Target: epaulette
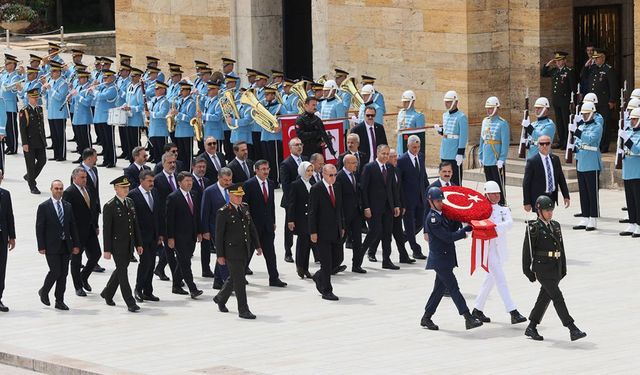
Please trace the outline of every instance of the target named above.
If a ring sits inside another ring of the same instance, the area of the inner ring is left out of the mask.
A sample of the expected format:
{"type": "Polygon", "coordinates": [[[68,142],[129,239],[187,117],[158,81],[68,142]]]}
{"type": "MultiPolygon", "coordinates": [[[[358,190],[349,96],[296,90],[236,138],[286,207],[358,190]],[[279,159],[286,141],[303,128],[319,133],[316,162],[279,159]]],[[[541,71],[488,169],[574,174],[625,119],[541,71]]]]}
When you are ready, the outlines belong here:
{"type": "Polygon", "coordinates": [[[108,203],[114,203],[117,198],[118,197],[113,196],[115,197],[113,197],[106,203],[110,204],[108,203]]]}

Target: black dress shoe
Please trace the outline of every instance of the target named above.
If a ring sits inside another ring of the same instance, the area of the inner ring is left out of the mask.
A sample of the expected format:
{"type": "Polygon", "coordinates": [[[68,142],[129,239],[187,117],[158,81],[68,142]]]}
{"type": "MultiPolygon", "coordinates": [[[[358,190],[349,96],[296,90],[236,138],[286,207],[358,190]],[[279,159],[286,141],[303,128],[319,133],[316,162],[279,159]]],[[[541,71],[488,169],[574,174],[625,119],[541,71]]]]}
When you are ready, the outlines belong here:
{"type": "Polygon", "coordinates": [[[274,287],[279,287],[283,288],[287,286],[287,283],[284,282],[279,279],[276,279],[272,281],[269,281],[269,286],[274,287]]]}
{"type": "Polygon", "coordinates": [[[467,330],[479,327],[483,325],[483,323],[479,320],[467,312],[465,315],[465,327],[467,330]]]}
{"type": "Polygon", "coordinates": [[[0,301],[0,312],[8,312],[9,310],[10,309],[6,306],[0,301]]]}
{"type": "Polygon", "coordinates": [[[428,313],[425,313],[421,319],[420,325],[430,330],[439,330],[439,327],[435,324],[433,322],[431,319],[432,318],[426,314],[428,313]]]}
{"type": "Polygon", "coordinates": [[[31,193],[36,195],[41,194],[40,190],[36,187],[34,187],[30,189],[30,191],[31,193]]]}
{"type": "Polygon", "coordinates": [[[253,275],[253,272],[248,266],[245,271],[245,275],[253,275]]]}
{"type": "Polygon", "coordinates": [[[135,290],[134,293],[134,297],[136,301],[141,303],[144,302],[144,298],[141,292],[137,290],[135,290]]]}
{"type": "Polygon", "coordinates": [[[625,219],[621,219],[620,218],[619,223],[628,223],[631,221],[627,218],[625,219]]]}
{"type": "Polygon", "coordinates": [[[133,304],[135,305],[128,306],[128,311],[134,313],[140,310],[140,308],[137,304],[133,304]]]}
{"type": "Polygon", "coordinates": [[[293,263],[294,261],[293,257],[290,255],[286,255],[284,259],[285,261],[285,262],[289,263],[293,263]]]}
{"type": "Polygon", "coordinates": [[[628,207],[622,207],[621,210],[624,211],[628,211],[628,207]]]}
{"type": "Polygon", "coordinates": [[[582,213],[577,213],[572,216],[576,217],[582,217],[582,213]]]}
{"type": "Polygon", "coordinates": [[[97,263],[93,270],[93,272],[96,272],[101,273],[105,272],[106,269],[102,267],[98,264],[97,263]]]}
{"type": "Polygon", "coordinates": [[[218,281],[214,281],[213,285],[213,289],[220,290],[222,288],[223,284],[223,283],[218,281]]]}
{"type": "Polygon", "coordinates": [[[483,312],[474,308],[471,315],[475,318],[479,320],[484,323],[488,323],[490,322],[490,318],[486,316],[485,316],[483,312]]]}
{"type": "Polygon", "coordinates": [[[212,273],[209,269],[209,271],[206,271],[202,273],[202,277],[207,278],[213,278],[214,276],[213,271],[212,273]]]}
{"type": "Polygon", "coordinates": [[[383,262],[382,268],[385,269],[395,270],[399,270],[400,268],[401,267],[397,266],[391,262],[389,261],[387,262],[383,262]]]}
{"type": "Polygon", "coordinates": [[[525,331],[525,336],[527,336],[536,341],[541,341],[544,339],[543,336],[540,335],[535,327],[529,326],[528,326],[525,331]]]}
{"type": "Polygon", "coordinates": [[[92,290],[92,289],[87,280],[82,280],[82,287],[87,291],[91,292],[92,290]]]}
{"type": "Polygon", "coordinates": [[[375,256],[376,255],[368,255],[368,260],[371,262],[377,262],[377,260],[375,256]]]}
{"type": "Polygon", "coordinates": [[[82,297],[86,297],[87,295],[83,289],[81,288],[77,289],[76,289],[75,293],[77,294],[75,295],[82,297]]]}
{"type": "Polygon", "coordinates": [[[358,273],[363,274],[367,273],[367,271],[360,267],[352,267],[351,271],[355,273],[358,273]]]}
{"type": "Polygon", "coordinates": [[[217,304],[219,311],[225,313],[229,311],[225,304],[220,302],[219,298],[217,295],[213,297],[213,302],[217,304]]]}
{"type": "Polygon", "coordinates": [[[407,258],[406,259],[402,259],[398,262],[400,263],[407,264],[412,264],[416,262],[416,260],[415,259],[407,258]]]}
{"type": "Polygon", "coordinates": [[[65,303],[61,301],[57,301],[54,307],[57,309],[65,311],[69,310],[69,308],[65,303]]]}
{"type": "Polygon", "coordinates": [[[58,159],[53,157],[51,158],[46,159],[49,161],[55,161],[58,159]]]}
{"type": "Polygon", "coordinates": [[[143,294],[142,296],[145,301],[148,301],[157,302],[161,300],[156,296],[152,294],[147,294],[149,295],[143,294]]]}
{"type": "Polygon", "coordinates": [[[241,312],[239,313],[239,317],[245,319],[256,319],[256,316],[249,311],[245,311],[247,312],[241,312]]]}
{"type": "Polygon", "coordinates": [[[332,274],[335,275],[346,270],[347,268],[347,266],[345,265],[340,265],[333,270],[332,274]]]}
{"type": "Polygon", "coordinates": [[[586,333],[580,330],[576,327],[574,328],[576,329],[571,329],[570,332],[570,337],[571,341],[575,341],[582,338],[586,337],[587,335],[586,333]]]}
{"type": "Polygon", "coordinates": [[[636,238],[640,237],[640,234],[634,233],[633,235],[632,233],[632,238],[636,238]]]}
{"type": "Polygon", "coordinates": [[[154,273],[155,275],[159,277],[159,279],[163,281],[167,281],[170,280],[168,276],[163,272],[159,270],[155,270],[154,273]]]}
{"type": "Polygon", "coordinates": [[[190,292],[190,296],[192,299],[196,299],[199,296],[203,294],[203,291],[201,290],[197,290],[190,292]]]}
{"type": "Polygon", "coordinates": [[[172,289],[172,293],[174,294],[183,295],[189,295],[189,292],[180,287],[173,287],[172,289]]]}
{"type": "Polygon", "coordinates": [[[513,311],[510,311],[511,320],[511,324],[516,324],[520,323],[528,321],[527,320],[527,318],[523,316],[516,310],[511,310],[513,311]]]}
{"type": "Polygon", "coordinates": [[[106,168],[114,168],[117,166],[114,164],[110,164],[106,165],[106,168]]]}
{"type": "Polygon", "coordinates": [[[112,298],[108,298],[101,293],[100,296],[104,299],[106,304],[110,306],[114,306],[116,305],[112,298]]]}
{"type": "Polygon", "coordinates": [[[301,278],[299,279],[304,279],[305,277],[305,273],[304,269],[300,268],[302,267],[297,267],[296,271],[298,276],[301,278]]]}
{"type": "Polygon", "coordinates": [[[633,234],[633,232],[623,231],[624,232],[620,232],[619,235],[622,236],[632,236],[633,234]]]}
{"type": "Polygon", "coordinates": [[[305,277],[308,278],[312,278],[312,276],[308,270],[304,272],[305,277]]]}
{"type": "Polygon", "coordinates": [[[586,229],[586,225],[577,225],[572,227],[573,230],[584,230],[586,229]]]}
{"type": "Polygon", "coordinates": [[[322,299],[333,301],[338,301],[339,299],[336,295],[331,292],[330,292],[322,295],[322,299]]]}
{"type": "Polygon", "coordinates": [[[48,295],[44,293],[44,292],[41,288],[38,292],[38,294],[42,303],[47,306],[50,306],[50,301],[48,295]]]}

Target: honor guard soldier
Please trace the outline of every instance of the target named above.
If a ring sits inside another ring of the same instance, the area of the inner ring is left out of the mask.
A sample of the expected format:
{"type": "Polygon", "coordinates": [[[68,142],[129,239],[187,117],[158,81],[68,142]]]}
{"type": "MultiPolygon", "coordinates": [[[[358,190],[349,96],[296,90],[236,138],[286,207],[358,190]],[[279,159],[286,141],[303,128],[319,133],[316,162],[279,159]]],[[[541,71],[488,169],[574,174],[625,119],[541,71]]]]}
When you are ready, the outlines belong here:
{"type": "Polygon", "coordinates": [[[529,316],[530,323],[526,329],[525,335],[537,341],[543,340],[543,336],[538,333],[536,327],[541,321],[551,301],[563,325],[569,329],[571,342],[582,338],[587,334],[578,329],[569,313],[559,286],[567,271],[565,251],[560,224],[552,218],[555,204],[551,198],[542,194],[536,201],[537,220],[528,222],[522,252],[522,265],[525,276],[532,282],[538,281],[541,285],[539,295],[529,316]]]}
{"type": "Polygon", "coordinates": [[[19,111],[20,123],[20,133],[27,171],[26,177],[30,190],[32,194],[41,194],[38,189],[36,180],[46,163],[46,140],[45,136],[43,108],[37,104],[39,99],[39,90],[36,88],[30,90],[27,94],[28,100],[28,104],[19,111]]]}
{"type": "MultiPolygon", "coordinates": [[[[346,117],[347,109],[341,100],[337,98],[338,84],[333,80],[327,80],[323,86],[323,100],[318,104],[321,120],[340,118],[346,117]]],[[[349,122],[344,120],[344,133],[346,138],[349,127],[349,122]]]]}
{"type": "MultiPolygon", "coordinates": [[[[416,95],[411,89],[403,92],[402,97],[401,95],[402,108],[399,112],[397,118],[397,130],[424,127],[425,125],[425,118],[423,113],[416,110],[415,107],[416,95]]],[[[400,153],[404,152],[403,148],[402,133],[398,132],[397,141],[398,152],[400,153]]]]}
{"type": "Polygon", "coordinates": [[[588,90],[596,94],[600,102],[596,104],[596,110],[604,117],[604,123],[603,134],[599,146],[601,153],[607,153],[609,146],[609,137],[607,129],[612,122],[611,111],[615,108],[619,91],[616,73],[610,65],[605,63],[606,56],[604,50],[600,48],[596,48],[592,56],[594,62],[585,72],[588,84],[588,90]]]}
{"type": "MultiPolygon", "coordinates": [[[[146,63],[148,68],[151,67],[158,69],[158,76],[155,78],[164,82],[165,78],[164,73],[162,73],[158,67],[159,59],[155,57],[151,56],[146,56],[146,63]]],[[[143,77],[144,81],[145,80],[149,79],[149,75],[150,71],[148,70],[143,77]]]]}
{"type": "Polygon", "coordinates": [[[50,61],[50,77],[47,82],[43,84],[42,91],[46,93],[47,113],[51,134],[54,156],[48,160],[62,161],[66,160],[66,121],[69,116],[69,106],[67,102],[67,97],[69,90],[68,82],[61,77],[61,72],[62,66],[54,61],[50,61]]]}
{"type": "Polygon", "coordinates": [[[164,146],[167,142],[167,138],[169,134],[166,121],[166,117],[169,112],[171,104],[170,103],[166,96],[168,85],[161,80],[157,80],[154,85],[155,96],[149,100],[147,118],[150,118],[148,133],[149,140],[152,146],[151,149],[151,156],[152,162],[157,163],[161,161],[164,146]]]}
{"type": "Polygon", "coordinates": [[[235,292],[238,305],[239,317],[245,319],[255,319],[256,317],[249,309],[247,302],[245,272],[249,258],[249,253],[255,249],[257,254],[261,256],[262,252],[257,230],[254,224],[247,205],[241,201],[244,194],[242,184],[233,184],[227,189],[229,194],[229,202],[218,211],[216,218],[216,237],[215,235],[217,262],[221,265],[227,265],[230,274],[220,291],[213,299],[221,312],[228,312],[226,304],[232,292],[235,292]]]}
{"type": "Polygon", "coordinates": [[[578,225],[573,227],[574,230],[586,229],[588,232],[597,229],[597,218],[599,215],[599,175],[602,168],[602,164],[601,155],[599,147],[603,131],[603,127],[598,125],[594,118],[596,107],[592,102],[585,102],[581,105],[580,116],[576,116],[576,121],[570,125],[569,130],[573,132],[576,138],[574,145],[567,146],[572,148],[576,154],[577,174],[579,186],[579,192],[582,218],[578,225]]]}
{"type": "Polygon", "coordinates": [[[510,138],[510,131],[509,124],[502,118],[498,114],[500,103],[497,97],[493,96],[487,99],[485,105],[487,117],[483,118],[479,148],[479,159],[480,165],[484,167],[485,176],[487,181],[491,180],[497,182],[501,188],[502,196],[499,204],[504,204],[506,200],[505,195],[505,188],[504,184],[506,179],[505,164],[508,154],[510,138]]]}
{"type": "Polygon", "coordinates": [[[461,185],[463,176],[463,163],[468,136],[468,121],[467,117],[458,107],[459,100],[456,91],[451,90],[446,92],[443,99],[446,110],[442,116],[442,127],[436,125],[435,129],[442,137],[440,149],[440,154],[441,162],[447,161],[456,166],[453,171],[453,174],[451,179],[454,185],[461,185]]]}
{"type": "Polygon", "coordinates": [[[634,108],[629,116],[631,124],[631,129],[627,130],[619,129],[618,136],[624,140],[623,150],[617,150],[624,152],[622,175],[624,182],[626,202],[629,216],[629,224],[626,230],[620,233],[621,236],[631,236],[635,238],[640,237],[640,108],[634,108]]]}
{"type": "MultiPolygon", "coordinates": [[[[368,84],[364,85],[360,91],[361,96],[363,97],[364,103],[360,106],[357,121],[362,123],[365,119],[365,109],[368,107],[373,107],[376,111],[375,122],[379,124],[384,124],[384,117],[383,119],[384,112],[378,104],[374,100],[376,92],[372,84],[368,84]]],[[[352,116],[352,121],[356,121],[355,120],[352,116]]]]}
{"type": "Polygon", "coordinates": [[[114,108],[118,97],[118,89],[115,84],[115,72],[107,69],[102,71],[104,82],[96,86],[90,86],[88,90],[92,90],[95,100],[95,108],[93,120],[96,130],[102,140],[103,156],[103,163],[99,166],[110,168],[114,168],[116,164],[115,135],[115,131],[113,126],[107,124],[109,109],[114,108]]]}
{"type": "Polygon", "coordinates": [[[142,88],[140,82],[143,71],[137,68],[131,68],[131,81],[126,91],[125,102],[123,109],[128,112],[125,138],[126,140],[126,147],[122,144],[125,158],[133,163],[132,150],[140,145],[141,131],[145,124],[144,103],[142,88]]]}
{"type": "Polygon", "coordinates": [[[439,328],[431,319],[437,308],[446,290],[448,290],[457,308],[459,314],[464,316],[466,330],[482,326],[482,322],[471,315],[464,298],[459,288],[458,283],[453,271],[457,264],[455,241],[466,238],[468,232],[472,230],[471,226],[461,227],[460,223],[448,219],[442,213],[444,195],[441,189],[437,187],[430,187],[427,196],[431,209],[425,219],[424,228],[428,238],[430,252],[427,260],[426,269],[433,269],[436,273],[433,290],[425,307],[425,311],[420,324],[430,330],[438,330],[439,328]]]}
{"type": "Polygon", "coordinates": [[[130,184],[126,176],[121,176],[109,182],[114,186],[116,196],[104,205],[103,212],[103,230],[104,258],[108,260],[113,256],[116,268],[112,274],[100,296],[105,299],[106,305],[115,306],[113,298],[118,287],[120,287],[122,296],[130,312],[135,312],[140,309],[133,296],[128,278],[127,270],[134,248],[139,255],[143,252],[143,244],[133,200],[127,196],[130,184]]]}
{"type": "Polygon", "coordinates": [[[176,108],[168,113],[176,118],[175,137],[171,138],[176,144],[179,150],[178,157],[190,171],[193,154],[193,145],[194,129],[190,124],[190,120],[196,116],[196,107],[195,102],[191,94],[192,85],[183,81],[179,83],[180,89],[179,97],[176,102],[176,108]]]}
{"type": "Polygon", "coordinates": [[[534,105],[537,121],[531,123],[528,117],[523,119],[521,124],[525,129],[527,137],[527,159],[529,159],[538,153],[538,138],[543,135],[549,136],[553,141],[556,127],[551,119],[547,116],[550,105],[548,99],[544,97],[540,97],[536,101],[534,105]]]}
{"type": "MultiPolygon", "coordinates": [[[[14,56],[9,54],[5,54],[5,64],[4,62],[5,71],[0,74],[0,81],[2,97],[5,103],[6,121],[6,154],[9,155],[17,153],[18,143],[18,123],[17,119],[18,105],[17,106],[19,88],[18,87],[18,82],[21,78],[21,74],[17,69],[18,59],[14,56]]],[[[2,166],[4,169],[4,162],[2,166]]]]}
{"type": "MultiPolygon", "coordinates": [[[[373,102],[376,103],[381,110],[382,114],[386,113],[386,109],[384,97],[382,93],[376,90],[373,97],[373,102]]],[[[365,75],[361,75],[361,83],[363,86],[366,85],[370,85],[374,86],[376,79],[376,78],[371,76],[365,75]]]]}
{"type": "MultiPolygon", "coordinates": [[[[574,71],[566,65],[567,52],[559,51],[555,51],[553,59],[549,60],[542,68],[542,77],[550,77],[552,82],[552,93],[551,100],[555,116],[555,121],[558,126],[558,148],[562,149],[566,148],[568,123],[570,114],[569,110],[571,95],[576,89],[576,81],[574,71]]],[[[576,97],[573,101],[577,101],[576,97]]]]}

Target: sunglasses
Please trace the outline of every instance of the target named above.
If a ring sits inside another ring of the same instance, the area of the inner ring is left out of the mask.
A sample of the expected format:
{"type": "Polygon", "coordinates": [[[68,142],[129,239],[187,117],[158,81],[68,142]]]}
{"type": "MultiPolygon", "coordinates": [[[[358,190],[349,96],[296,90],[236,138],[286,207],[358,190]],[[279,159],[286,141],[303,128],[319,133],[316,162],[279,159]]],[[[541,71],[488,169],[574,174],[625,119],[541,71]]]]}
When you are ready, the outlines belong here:
{"type": "Polygon", "coordinates": [[[333,177],[337,176],[337,174],[327,174],[328,177],[333,177]]]}
{"type": "Polygon", "coordinates": [[[210,142],[206,144],[209,146],[217,145],[217,142],[210,142]]]}
{"type": "Polygon", "coordinates": [[[365,116],[368,118],[374,118],[375,116],[376,115],[368,114],[365,116]]]}
{"type": "Polygon", "coordinates": [[[538,144],[541,146],[548,146],[552,143],[548,142],[539,142],[538,144]]]}

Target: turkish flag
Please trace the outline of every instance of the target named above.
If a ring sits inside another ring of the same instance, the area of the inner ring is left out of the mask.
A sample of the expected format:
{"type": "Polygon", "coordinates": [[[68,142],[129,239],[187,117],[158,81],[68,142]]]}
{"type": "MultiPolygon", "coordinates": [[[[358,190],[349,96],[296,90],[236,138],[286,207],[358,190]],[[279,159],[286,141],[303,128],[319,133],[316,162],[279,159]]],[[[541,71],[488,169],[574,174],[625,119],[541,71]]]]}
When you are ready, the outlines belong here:
{"type": "MultiPolygon", "coordinates": [[[[296,136],[295,122],[299,115],[295,114],[293,115],[282,116],[278,118],[282,130],[283,146],[283,159],[286,159],[290,154],[289,146],[289,141],[296,136]]],[[[328,121],[324,122],[325,131],[327,132],[332,140],[334,150],[339,154],[343,153],[345,149],[344,139],[343,120],[338,120],[336,121],[328,121]]],[[[324,153],[325,163],[337,164],[338,160],[325,148],[324,153]]]]}

